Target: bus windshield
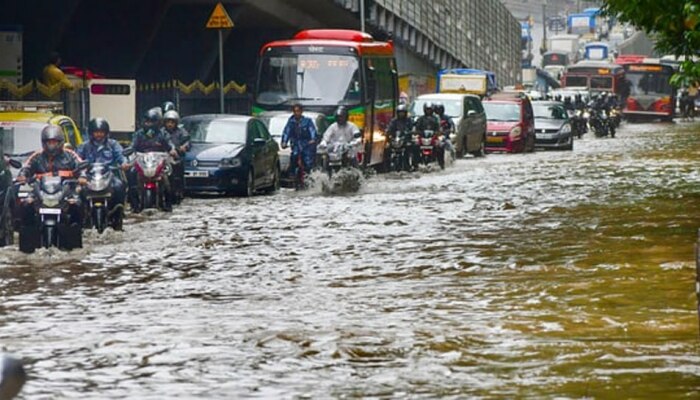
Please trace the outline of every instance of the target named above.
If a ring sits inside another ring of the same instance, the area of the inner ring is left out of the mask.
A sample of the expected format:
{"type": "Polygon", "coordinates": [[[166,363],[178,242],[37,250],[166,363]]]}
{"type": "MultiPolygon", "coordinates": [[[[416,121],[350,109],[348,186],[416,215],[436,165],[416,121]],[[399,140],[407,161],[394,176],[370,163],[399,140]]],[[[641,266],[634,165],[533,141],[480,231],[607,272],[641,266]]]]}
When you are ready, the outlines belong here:
{"type": "Polygon", "coordinates": [[[359,64],[358,59],[352,56],[317,54],[289,54],[264,57],[261,64],[256,102],[267,105],[277,105],[299,103],[310,105],[355,105],[360,103],[361,98],[359,64]]]}
{"type": "Polygon", "coordinates": [[[633,72],[629,71],[625,74],[630,83],[630,96],[649,95],[671,95],[673,92],[669,79],[670,78],[669,74],[664,73],[642,72],[633,72]]]}

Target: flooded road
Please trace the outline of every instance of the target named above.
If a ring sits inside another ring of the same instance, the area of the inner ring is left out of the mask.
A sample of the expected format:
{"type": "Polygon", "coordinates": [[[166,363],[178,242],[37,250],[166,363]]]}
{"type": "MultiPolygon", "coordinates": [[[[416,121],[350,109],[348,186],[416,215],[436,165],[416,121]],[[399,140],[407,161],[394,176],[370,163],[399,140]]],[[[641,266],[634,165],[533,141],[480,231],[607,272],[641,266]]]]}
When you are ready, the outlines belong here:
{"type": "Polygon", "coordinates": [[[0,345],[27,362],[30,379],[23,390],[24,398],[408,398],[543,398],[700,398],[700,347],[694,288],[695,271],[693,248],[700,217],[700,126],[685,124],[624,125],[616,139],[596,139],[590,134],[575,143],[574,151],[511,155],[490,155],[483,159],[462,159],[446,171],[413,175],[378,175],[367,180],[358,195],[323,197],[318,189],[302,193],[286,190],[270,197],[189,199],[171,215],[152,213],[130,218],[123,233],[89,234],[84,249],[70,253],[42,252],[26,257],[15,249],[0,250],[0,345]]]}

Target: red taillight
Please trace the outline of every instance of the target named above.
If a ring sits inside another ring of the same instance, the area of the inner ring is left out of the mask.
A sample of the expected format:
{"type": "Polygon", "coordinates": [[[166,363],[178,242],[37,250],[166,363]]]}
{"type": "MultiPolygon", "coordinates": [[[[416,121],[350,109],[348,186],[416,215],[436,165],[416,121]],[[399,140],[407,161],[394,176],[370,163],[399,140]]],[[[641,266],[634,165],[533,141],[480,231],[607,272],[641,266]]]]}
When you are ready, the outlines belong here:
{"type": "Polygon", "coordinates": [[[144,185],[145,189],[149,189],[148,190],[152,189],[156,189],[156,183],[154,182],[146,182],[144,185]]]}

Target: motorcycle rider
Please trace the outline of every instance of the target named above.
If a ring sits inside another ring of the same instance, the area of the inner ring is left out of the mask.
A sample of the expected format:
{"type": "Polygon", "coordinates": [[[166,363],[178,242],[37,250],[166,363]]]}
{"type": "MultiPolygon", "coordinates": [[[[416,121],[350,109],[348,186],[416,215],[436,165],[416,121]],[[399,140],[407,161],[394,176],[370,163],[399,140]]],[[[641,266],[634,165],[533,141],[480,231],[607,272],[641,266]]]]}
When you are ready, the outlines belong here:
{"type": "MultiPolygon", "coordinates": [[[[73,178],[82,160],[78,154],[72,150],[64,148],[65,138],[63,131],[59,126],[49,125],[42,129],[41,136],[42,150],[37,151],[30,156],[18,173],[17,182],[21,184],[26,183],[29,177],[46,175],[73,178]]],[[[71,199],[68,211],[69,223],[74,226],[81,226],[82,220],[81,203],[79,197],[74,194],[71,199]]],[[[23,226],[30,226],[35,222],[36,214],[33,199],[29,198],[22,205],[21,217],[23,226]]],[[[87,181],[85,171],[79,171],[78,185],[85,185],[87,181]]]]}
{"type": "MultiPolygon", "coordinates": [[[[115,140],[109,137],[110,131],[110,127],[108,121],[102,118],[94,118],[89,121],[88,128],[89,140],[81,145],[77,150],[77,154],[83,159],[91,163],[99,163],[108,165],[112,167],[118,167],[125,171],[129,169],[129,165],[124,158],[122,146],[115,140]]],[[[121,230],[124,215],[125,185],[121,173],[114,173],[111,183],[112,193],[109,203],[109,214],[112,215],[112,227],[116,230],[121,230]]]]}
{"type": "Polygon", "coordinates": [[[162,104],[161,109],[163,115],[169,111],[176,111],[176,109],[175,104],[171,101],[166,101],[162,104]]]}
{"type": "Polygon", "coordinates": [[[397,106],[396,111],[396,117],[391,120],[387,130],[388,137],[392,140],[398,135],[405,137],[406,149],[412,160],[411,159],[412,170],[416,168],[420,157],[419,154],[419,148],[412,139],[414,128],[413,121],[408,116],[408,109],[406,105],[402,103],[397,106]]]}
{"type": "Polygon", "coordinates": [[[185,171],[184,162],[184,155],[190,148],[190,137],[187,131],[183,128],[179,127],[179,122],[180,118],[178,112],[174,110],[168,110],[163,117],[164,125],[163,129],[175,147],[177,152],[179,161],[173,164],[172,179],[173,192],[175,196],[172,202],[176,204],[180,202],[182,193],[184,193],[184,175],[185,171]]]}
{"type": "MultiPolygon", "coordinates": [[[[434,115],[434,105],[430,102],[426,102],[423,107],[424,114],[417,119],[414,128],[421,136],[426,131],[433,131],[435,135],[440,131],[441,127],[440,122],[436,115],[434,115]]],[[[436,146],[436,156],[438,160],[444,160],[444,149],[440,148],[440,146],[436,146]]],[[[444,161],[438,161],[442,165],[444,161]]]]}
{"type": "MultiPolygon", "coordinates": [[[[355,136],[360,134],[359,128],[353,123],[348,120],[348,112],[345,106],[340,106],[335,112],[336,121],[327,128],[323,135],[323,138],[320,145],[323,147],[333,147],[337,144],[348,144],[353,140],[355,136]]],[[[355,149],[352,149],[348,155],[351,161],[353,167],[357,167],[357,158],[354,152],[355,149]]]]}
{"type": "MultiPolygon", "coordinates": [[[[132,147],[135,152],[167,152],[173,157],[177,157],[177,152],[172,142],[166,134],[161,128],[162,115],[158,106],[150,109],[145,113],[142,127],[134,133],[132,141],[132,147]]],[[[129,185],[129,200],[133,211],[137,213],[141,211],[141,202],[139,196],[138,178],[136,170],[132,167],[129,171],[128,177],[129,185]]],[[[163,181],[165,192],[165,196],[163,207],[164,211],[172,211],[172,189],[167,174],[163,174],[163,181]]]]}
{"type": "Polygon", "coordinates": [[[439,102],[434,104],[435,112],[440,122],[441,130],[443,134],[445,146],[445,150],[451,155],[452,160],[456,159],[455,158],[454,149],[451,142],[450,137],[451,134],[456,132],[455,125],[453,121],[452,117],[445,114],[445,108],[443,103],[439,102]]]}
{"type": "Polygon", "coordinates": [[[297,160],[301,156],[305,175],[314,167],[316,152],[316,139],[318,134],[313,122],[310,118],[303,116],[303,108],[301,104],[293,104],[292,109],[293,114],[288,120],[283,131],[281,142],[281,146],[283,149],[291,145],[290,168],[292,176],[296,176],[298,167],[297,160]]]}
{"type": "Polygon", "coordinates": [[[573,111],[574,109],[574,105],[571,100],[571,97],[569,96],[565,96],[564,99],[563,105],[566,111],[573,111]]]}

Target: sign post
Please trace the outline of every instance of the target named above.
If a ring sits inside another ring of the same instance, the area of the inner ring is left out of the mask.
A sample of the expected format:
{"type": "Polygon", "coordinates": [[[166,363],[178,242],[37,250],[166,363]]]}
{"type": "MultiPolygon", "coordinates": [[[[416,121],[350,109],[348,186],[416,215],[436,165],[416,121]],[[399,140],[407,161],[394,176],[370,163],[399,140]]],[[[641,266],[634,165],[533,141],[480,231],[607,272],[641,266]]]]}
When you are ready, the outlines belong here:
{"type": "Polygon", "coordinates": [[[206,25],[206,28],[211,29],[218,29],[219,64],[220,102],[220,113],[224,114],[224,88],[223,65],[223,40],[222,29],[230,29],[234,27],[234,25],[231,19],[227,13],[221,2],[219,2],[215,7],[206,25]]]}

